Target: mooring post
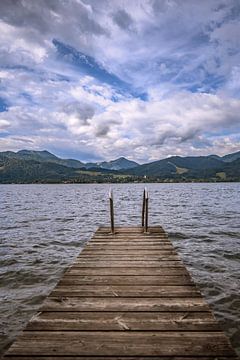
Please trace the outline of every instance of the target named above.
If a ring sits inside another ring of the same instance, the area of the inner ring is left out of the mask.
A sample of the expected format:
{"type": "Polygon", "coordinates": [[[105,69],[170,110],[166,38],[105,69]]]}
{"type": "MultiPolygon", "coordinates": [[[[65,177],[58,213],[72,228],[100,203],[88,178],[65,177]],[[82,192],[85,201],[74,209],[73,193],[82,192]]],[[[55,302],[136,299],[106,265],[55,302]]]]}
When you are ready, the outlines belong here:
{"type": "Polygon", "coordinates": [[[148,204],[149,196],[148,191],[145,191],[145,223],[144,232],[147,232],[148,230],[148,204]]]}
{"type": "Polygon", "coordinates": [[[145,211],[145,202],[146,188],[144,188],[143,195],[142,210],[142,227],[144,227],[144,223],[145,211]]]}
{"type": "Polygon", "coordinates": [[[114,215],[113,200],[113,193],[111,188],[109,192],[110,209],[110,213],[111,229],[111,233],[114,234],[114,215]]]}

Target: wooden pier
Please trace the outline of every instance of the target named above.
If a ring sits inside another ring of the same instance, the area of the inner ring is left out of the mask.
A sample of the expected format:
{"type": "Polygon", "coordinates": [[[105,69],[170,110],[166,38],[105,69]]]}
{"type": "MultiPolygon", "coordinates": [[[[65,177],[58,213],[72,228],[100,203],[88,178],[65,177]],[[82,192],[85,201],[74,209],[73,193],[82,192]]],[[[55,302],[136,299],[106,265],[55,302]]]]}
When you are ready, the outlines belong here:
{"type": "Polygon", "coordinates": [[[187,270],[162,227],[147,227],[147,232],[143,232],[143,227],[127,227],[115,228],[113,223],[111,228],[100,227],[42,305],[39,313],[33,317],[24,331],[5,354],[5,359],[12,360],[132,360],[171,360],[193,360],[236,359],[236,355],[227,338],[221,330],[210,309],[192,280],[187,270]],[[111,234],[111,229],[116,232],[111,234]]]}

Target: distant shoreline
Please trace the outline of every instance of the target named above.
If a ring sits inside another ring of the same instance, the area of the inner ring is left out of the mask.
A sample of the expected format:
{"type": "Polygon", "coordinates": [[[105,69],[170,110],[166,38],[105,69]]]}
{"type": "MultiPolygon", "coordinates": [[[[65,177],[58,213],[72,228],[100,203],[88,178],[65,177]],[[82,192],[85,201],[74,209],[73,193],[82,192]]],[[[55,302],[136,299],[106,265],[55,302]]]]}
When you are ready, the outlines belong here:
{"type": "Polygon", "coordinates": [[[130,182],[132,181],[126,182],[20,182],[4,183],[0,182],[0,185],[85,185],[90,184],[88,185],[105,184],[110,184],[108,185],[115,184],[143,184],[147,185],[148,184],[185,184],[189,183],[190,184],[197,183],[201,184],[202,183],[240,183],[240,180],[229,180],[223,181],[225,180],[213,181],[208,180],[198,181],[194,181],[188,180],[190,181],[156,181],[140,182],[142,181],[136,182],[137,181],[130,182]]]}

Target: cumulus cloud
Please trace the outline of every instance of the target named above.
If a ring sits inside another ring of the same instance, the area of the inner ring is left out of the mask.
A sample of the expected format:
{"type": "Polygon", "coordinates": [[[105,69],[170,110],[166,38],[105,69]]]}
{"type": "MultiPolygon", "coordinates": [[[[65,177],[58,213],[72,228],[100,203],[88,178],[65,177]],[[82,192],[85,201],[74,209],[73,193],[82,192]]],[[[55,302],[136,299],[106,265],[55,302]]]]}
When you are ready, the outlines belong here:
{"type": "Polygon", "coordinates": [[[9,121],[2,119],[0,119],[0,131],[5,131],[8,127],[9,129],[10,125],[9,121]]]}
{"type": "Polygon", "coordinates": [[[24,143],[34,149],[46,148],[59,154],[71,154],[83,160],[110,159],[114,157],[125,156],[140,161],[154,160],[170,155],[222,153],[238,150],[240,138],[239,113],[240,109],[239,30],[239,4],[237,0],[210,0],[206,1],[156,0],[145,1],[109,0],[42,0],[34,2],[29,0],[1,0],[0,5],[0,101],[0,150],[22,149],[24,143]]]}

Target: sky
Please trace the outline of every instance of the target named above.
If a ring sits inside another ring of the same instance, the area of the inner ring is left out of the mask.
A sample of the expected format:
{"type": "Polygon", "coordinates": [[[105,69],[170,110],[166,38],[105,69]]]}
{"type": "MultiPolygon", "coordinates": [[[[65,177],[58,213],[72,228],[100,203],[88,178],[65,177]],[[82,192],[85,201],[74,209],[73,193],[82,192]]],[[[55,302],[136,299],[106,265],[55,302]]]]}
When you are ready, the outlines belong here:
{"type": "Polygon", "coordinates": [[[50,151],[59,156],[87,161],[111,160],[123,156],[141,163],[157,160],[174,155],[191,156],[214,154],[222,155],[240,150],[240,0],[44,0],[0,0],[0,151],[28,149],[50,151]]]}

